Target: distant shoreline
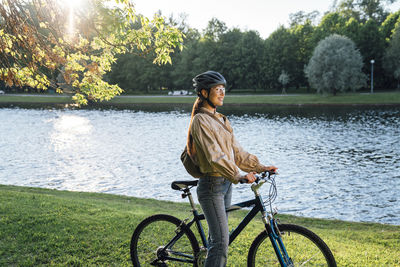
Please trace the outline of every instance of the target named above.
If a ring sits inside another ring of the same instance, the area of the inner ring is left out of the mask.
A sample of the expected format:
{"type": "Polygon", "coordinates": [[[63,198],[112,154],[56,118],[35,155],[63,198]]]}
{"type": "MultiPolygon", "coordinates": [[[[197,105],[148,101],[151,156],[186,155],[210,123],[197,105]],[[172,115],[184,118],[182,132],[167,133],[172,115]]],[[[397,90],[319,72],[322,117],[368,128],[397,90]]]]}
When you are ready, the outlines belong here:
{"type": "MultiPolygon", "coordinates": [[[[113,109],[111,108],[120,109],[131,109],[150,108],[155,106],[159,108],[179,108],[191,110],[193,104],[185,103],[97,103],[86,106],[79,107],[72,103],[65,103],[43,102],[39,103],[19,102],[0,102],[0,108],[23,108],[30,109],[28,108],[38,109],[42,108],[69,109],[113,109]]],[[[251,107],[256,108],[272,107],[283,108],[285,107],[290,108],[324,108],[322,107],[331,108],[359,108],[400,107],[400,103],[362,104],[337,104],[329,103],[321,104],[323,103],[291,104],[258,103],[251,104],[250,103],[228,103],[224,104],[223,108],[241,108],[239,107],[247,108],[251,107]]]]}
{"type": "MultiPolygon", "coordinates": [[[[335,96],[330,95],[306,94],[284,95],[227,95],[224,102],[224,107],[248,107],[252,106],[257,107],[275,106],[310,107],[334,107],[353,106],[360,107],[393,106],[395,107],[400,106],[400,92],[393,92],[389,93],[380,93],[368,94],[362,93],[342,94],[335,96]]],[[[196,96],[177,96],[155,95],[142,95],[138,96],[132,95],[124,96],[118,96],[109,101],[91,103],[86,107],[128,107],[156,105],[160,107],[170,106],[185,107],[192,107],[196,96]]],[[[0,96],[0,107],[27,106],[39,107],[44,106],[64,107],[65,108],[76,106],[72,100],[72,96],[56,95],[32,95],[4,94],[0,96]]]]}

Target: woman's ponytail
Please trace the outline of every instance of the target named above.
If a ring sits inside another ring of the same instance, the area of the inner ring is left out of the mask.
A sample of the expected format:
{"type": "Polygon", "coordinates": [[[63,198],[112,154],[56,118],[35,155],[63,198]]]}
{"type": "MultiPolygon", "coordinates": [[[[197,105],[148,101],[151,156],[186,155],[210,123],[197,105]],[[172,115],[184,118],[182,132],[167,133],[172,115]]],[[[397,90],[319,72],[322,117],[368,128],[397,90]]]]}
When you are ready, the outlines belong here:
{"type": "Polygon", "coordinates": [[[195,153],[195,148],[193,144],[193,139],[191,133],[191,129],[192,123],[194,116],[198,113],[200,109],[203,105],[203,99],[199,97],[197,97],[197,98],[193,105],[189,126],[187,138],[187,151],[189,155],[189,156],[193,156],[195,153]]]}

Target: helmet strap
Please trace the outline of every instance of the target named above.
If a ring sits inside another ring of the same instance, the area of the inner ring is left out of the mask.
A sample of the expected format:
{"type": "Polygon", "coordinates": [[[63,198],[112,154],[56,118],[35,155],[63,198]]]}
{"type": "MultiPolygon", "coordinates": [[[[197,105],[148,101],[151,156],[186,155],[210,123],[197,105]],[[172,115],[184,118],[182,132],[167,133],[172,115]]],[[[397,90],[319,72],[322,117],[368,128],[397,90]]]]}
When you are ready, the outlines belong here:
{"type": "Polygon", "coordinates": [[[206,99],[206,100],[211,107],[215,109],[216,109],[216,106],[211,102],[213,101],[209,100],[208,96],[206,99]]]}
{"type": "Polygon", "coordinates": [[[209,98],[210,90],[211,89],[205,89],[203,90],[207,90],[207,98],[206,96],[205,98],[201,92],[200,90],[199,95],[202,99],[203,99],[207,101],[207,102],[212,108],[216,109],[216,107],[209,98]]]}

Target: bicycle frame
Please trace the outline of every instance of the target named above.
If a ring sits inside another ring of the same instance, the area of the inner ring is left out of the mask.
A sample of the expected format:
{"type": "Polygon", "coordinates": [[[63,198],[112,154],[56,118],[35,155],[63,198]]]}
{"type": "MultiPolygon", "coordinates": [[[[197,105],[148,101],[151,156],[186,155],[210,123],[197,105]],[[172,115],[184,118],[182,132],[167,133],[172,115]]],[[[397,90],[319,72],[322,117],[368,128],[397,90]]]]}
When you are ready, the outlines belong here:
{"type": "MultiPolygon", "coordinates": [[[[229,234],[229,246],[237,237],[259,212],[266,229],[257,235],[249,248],[247,260],[249,266],[263,266],[278,263],[282,266],[294,266],[294,262],[302,266],[307,264],[336,267],[336,262],[331,251],[327,245],[318,235],[304,227],[294,224],[278,224],[278,220],[274,218],[276,214],[271,205],[277,196],[277,189],[274,176],[264,171],[261,175],[256,175],[256,181],[250,186],[254,194],[253,199],[235,204],[226,209],[227,213],[244,208],[248,211],[242,220],[229,234]],[[270,187],[265,200],[260,196],[259,189],[264,183],[268,183],[270,187]]],[[[131,259],[134,266],[148,265],[157,266],[166,266],[173,262],[187,263],[194,266],[202,266],[205,260],[210,247],[204,230],[201,221],[205,219],[205,214],[199,214],[190,190],[198,184],[198,180],[182,180],[172,182],[170,187],[174,190],[179,190],[184,198],[188,197],[191,208],[191,216],[183,220],[168,214],[155,214],[143,220],[136,228],[132,236],[130,245],[131,259]],[[191,228],[194,224],[197,228],[197,234],[191,228]],[[159,230],[164,231],[163,235],[159,236],[159,230]]]]}
{"type": "MultiPolygon", "coordinates": [[[[280,233],[272,214],[267,214],[262,198],[258,192],[259,189],[266,180],[262,180],[257,184],[253,184],[251,188],[255,194],[255,198],[251,200],[238,203],[233,205],[226,210],[228,213],[237,210],[244,208],[253,207],[238,225],[238,226],[229,233],[229,246],[242,231],[259,212],[261,213],[264,224],[272,245],[282,267],[290,266],[293,264],[280,237],[280,233]]],[[[208,248],[208,244],[201,222],[205,218],[204,214],[199,214],[194,203],[193,198],[189,189],[185,189],[182,197],[188,197],[192,208],[193,218],[187,225],[190,228],[194,224],[196,224],[202,243],[205,248],[208,248]]]]}

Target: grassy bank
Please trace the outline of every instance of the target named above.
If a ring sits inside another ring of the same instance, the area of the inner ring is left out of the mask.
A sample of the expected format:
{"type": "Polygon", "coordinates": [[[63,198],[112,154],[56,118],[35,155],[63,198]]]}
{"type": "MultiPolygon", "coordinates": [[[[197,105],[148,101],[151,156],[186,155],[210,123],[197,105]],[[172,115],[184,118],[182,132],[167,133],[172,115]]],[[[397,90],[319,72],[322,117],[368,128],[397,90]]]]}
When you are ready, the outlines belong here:
{"type": "MultiPolygon", "coordinates": [[[[136,225],[144,218],[155,213],[168,213],[183,219],[188,217],[190,208],[188,204],[134,198],[105,194],[72,192],[0,185],[0,266],[31,266],[46,265],[69,266],[130,266],[129,249],[130,237],[136,225]]],[[[300,218],[289,216],[281,216],[281,221],[300,224],[311,229],[321,236],[331,248],[335,256],[339,266],[400,266],[400,226],[395,226],[367,223],[353,223],[340,221],[300,218]]],[[[229,266],[245,266],[246,254],[253,239],[262,229],[261,220],[255,220],[234,242],[230,250],[229,266]]],[[[231,225],[237,224],[244,215],[245,211],[233,212],[230,218],[231,225]]]]}
{"type": "MultiPolygon", "coordinates": [[[[393,92],[391,93],[359,94],[346,94],[334,96],[327,96],[315,94],[285,95],[227,95],[225,99],[225,105],[250,104],[265,105],[275,104],[286,105],[351,105],[355,104],[370,105],[395,104],[400,105],[400,92],[393,92]]],[[[99,103],[99,105],[115,105],[122,104],[126,105],[133,104],[186,104],[190,105],[194,103],[195,96],[123,96],[114,98],[110,101],[99,103]]],[[[72,103],[71,97],[67,96],[30,95],[26,96],[16,95],[0,95],[0,103],[7,104],[37,103],[50,104],[68,104],[72,103]]]]}

